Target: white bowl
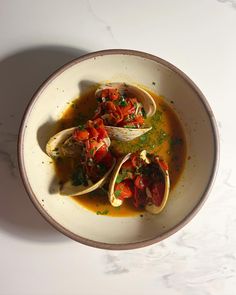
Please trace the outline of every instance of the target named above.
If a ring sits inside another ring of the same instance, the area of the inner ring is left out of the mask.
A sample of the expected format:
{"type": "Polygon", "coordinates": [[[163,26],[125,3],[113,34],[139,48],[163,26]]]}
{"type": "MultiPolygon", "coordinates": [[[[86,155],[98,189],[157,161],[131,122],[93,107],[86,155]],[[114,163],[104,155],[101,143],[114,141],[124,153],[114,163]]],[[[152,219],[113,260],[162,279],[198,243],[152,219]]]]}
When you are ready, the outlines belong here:
{"type": "Polygon", "coordinates": [[[94,247],[110,249],[132,249],[152,244],[164,239],[177,231],[190,221],[204,203],[211,187],[216,171],[218,160],[218,139],[215,119],[206,99],[194,83],[182,72],[171,64],[155,56],[146,53],[129,50],[106,50],[85,55],[67,64],[55,72],[39,89],[33,97],[24,116],[20,132],[18,149],[20,170],[25,187],[32,201],[43,217],[57,229],[74,240],[94,247]],[[187,153],[191,156],[191,160],[187,161],[181,177],[171,194],[165,210],[161,214],[145,218],[135,217],[123,217],[117,218],[97,215],[81,207],[70,198],[62,196],[51,189],[55,180],[55,173],[49,157],[44,153],[44,146],[48,139],[55,131],[53,123],[60,117],[68,102],[78,97],[88,85],[106,80],[113,81],[123,81],[129,83],[138,83],[165,97],[168,101],[174,100],[174,107],[183,125],[187,141],[187,153]]]}

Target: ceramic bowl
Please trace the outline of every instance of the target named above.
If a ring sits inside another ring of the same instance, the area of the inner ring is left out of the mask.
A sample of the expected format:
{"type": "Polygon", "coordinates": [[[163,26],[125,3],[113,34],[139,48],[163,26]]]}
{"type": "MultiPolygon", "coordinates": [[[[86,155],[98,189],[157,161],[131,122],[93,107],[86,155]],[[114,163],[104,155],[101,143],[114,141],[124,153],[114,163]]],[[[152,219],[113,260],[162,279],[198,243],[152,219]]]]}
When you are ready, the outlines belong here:
{"type": "Polygon", "coordinates": [[[218,159],[218,140],[215,119],[205,97],[198,88],[184,73],[168,62],[155,56],[146,53],[129,50],[106,50],[85,55],[65,65],[48,78],[35,94],[30,102],[23,119],[20,132],[18,149],[20,170],[25,187],[33,203],[45,219],[61,232],[67,236],[81,243],[100,248],[113,249],[132,249],[145,246],[161,241],[176,232],[189,222],[202,206],[207,197],[215,176],[218,159]],[[174,100],[174,108],[182,123],[186,135],[187,145],[187,154],[191,156],[191,160],[187,161],[183,172],[177,184],[171,192],[168,203],[164,211],[158,215],[152,215],[147,218],[133,217],[122,217],[117,218],[97,215],[82,207],[69,197],[62,196],[57,192],[51,189],[55,180],[55,174],[51,160],[45,153],[45,145],[48,139],[55,131],[55,123],[67,106],[68,102],[78,97],[89,85],[107,80],[141,84],[156,93],[164,96],[167,101],[174,100]]]}

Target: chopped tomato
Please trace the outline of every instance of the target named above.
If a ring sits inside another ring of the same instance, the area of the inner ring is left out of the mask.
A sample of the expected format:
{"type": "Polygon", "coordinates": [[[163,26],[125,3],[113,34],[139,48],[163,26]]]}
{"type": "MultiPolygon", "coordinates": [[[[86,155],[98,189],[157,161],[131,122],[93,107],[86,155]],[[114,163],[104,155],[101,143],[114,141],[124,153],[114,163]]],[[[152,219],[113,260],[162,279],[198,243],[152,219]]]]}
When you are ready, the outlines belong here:
{"type": "Polygon", "coordinates": [[[134,113],[135,109],[133,106],[129,101],[127,105],[127,106],[122,107],[122,106],[120,107],[121,111],[122,112],[124,116],[126,116],[130,114],[134,113]]]}
{"type": "Polygon", "coordinates": [[[138,175],[135,180],[134,184],[137,188],[142,190],[146,188],[148,184],[148,179],[146,177],[139,175],[138,175]]]}
{"type": "Polygon", "coordinates": [[[115,89],[109,88],[105,88],[107,89],[103,89],[101,95],[102,97],[109,98],[112,100],[115,100],[119,98],[119,94],[118,90],[114,88],[115,89]]]}
{"type": "Polygon", "coordinates": [[[115,112],[116,111],[116,107],[114,103],[110,101],[109,101],[107,102],[106,103],[105,107],[108,111],[115,112]]]}
{"type": "Polygon", "coordinates": [[[106,156],[107,152],[107,147],[104,143],[104,145],[100,147],[96,152],[95,150],[94,158],[97,163],[98,163],[106,156]]]}
{"type": "Polygon", "coordinates": [[[93,140],[87,140],[86,143],[86,148],[87,152],[89,155],[89,157],[93,157],[97,150],[99,143],[97,141],[93,140]]]}
{"type": "Polygon", "coordinates": [[[109,169],[111,166],[113,162],[113,159],[112,155],[108,150],[107,152],[104,157],[103,157],[101,162],[109,169]]]}
{"type": "Polygon", "coordinates": [[[115,189],[114,189],[116,197],[122,200],[126,198],[129,198],[133,196],[132,186],[132,182],[129,180],[125,180],[119,183],[120,184],[115,184],[115,189]]]}
{"type": "Polygon", "coordinates": [[[144,124],[144,119],[140,114],[139,116],[136,116],[135,120],[134,118],[134,122],[140,125],[144,124]]]}
{"type": "Polygon", "coordinates": [[[80,141],[87,140],[89,137],[89,132],[86,130],[82,130],[76,129],[73,134],[73,138],[78,141],[80,141]]]}
{"type": "Polygon", "coordinates": [[[134,167],[131,161],[132,160],[127,160],[127,161],[123,163],[122,168],[123,169],[132,171],[134,167]]]}
{"type": "Polygon", "coordinates": [[[158,182],[160,183],[155,183],[150,186],[149,188],[152,195],[152,201],[154,205],[159,206],[161,205],[164,195],[165,187],[164,183],[158,182]]]}
{"type": "Polygon", "coordinates": [[[98,139],[97,138],[99,134],[97,130],[93,127],[88,127],[87,129],[89,133],[89,137],[92,138],[98,139]]]}
{"type": "Polygon", "coordinates": [[[106,128],[100,128],[100,126],[97,130],[98,132],[98,136],[97,140],[99,141],[107,137],[108,137],[108,135],[105,129],[106,128]]]}

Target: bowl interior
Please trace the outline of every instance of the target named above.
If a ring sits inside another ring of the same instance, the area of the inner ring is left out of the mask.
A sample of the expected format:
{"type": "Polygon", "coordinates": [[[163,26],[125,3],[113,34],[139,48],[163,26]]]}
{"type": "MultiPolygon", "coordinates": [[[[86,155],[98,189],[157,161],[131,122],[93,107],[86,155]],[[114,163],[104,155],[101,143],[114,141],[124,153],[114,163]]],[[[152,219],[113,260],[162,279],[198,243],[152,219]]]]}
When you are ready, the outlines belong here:
{"type": "Polygon", "coordinates": [[[169,235],[179,224],[189,217],[190,213],[203,202],[204,195],[212,180],[214,167],[216,160],[216,150],[215,137],[211,116],[195,87],[182,76],[173,68],[169,68],[168,64],[157,59],[149,59],[146,55],[116,53],[112,52],[82,59],[75,61],[58,72],[39,90],[29,108],[22,127],[21,150],[21,164],[26,184],[34,202],[44,216],[59,229],[68,235],[82,242],[100,247],[108,247],[121,248],[125,245],[129,244],[131,248],[156,241],[165,235],[169,235]],[[153,216],[117,218],[97,215],[81,207],[70,198],[58,194],[55,184],[55,174],[51,160],[45,153],[45,145],[50,136],[55,132],[55,123],[60,117],[63,111],[67,107],[67,103],[78,97],[86,88],[95,83],[107,81],[123,81],[129,83],[144,85],[152,91],[164,96],[167,101],[174,101],[174,107],[183,125],[187,141],[187,157],[192,157],[186,163],[184,171],[176,186],[171,192],[170,198],[165,209],[161,214],[153,216]],[[109,246],[104,244],[114,244],[109,246]]]}

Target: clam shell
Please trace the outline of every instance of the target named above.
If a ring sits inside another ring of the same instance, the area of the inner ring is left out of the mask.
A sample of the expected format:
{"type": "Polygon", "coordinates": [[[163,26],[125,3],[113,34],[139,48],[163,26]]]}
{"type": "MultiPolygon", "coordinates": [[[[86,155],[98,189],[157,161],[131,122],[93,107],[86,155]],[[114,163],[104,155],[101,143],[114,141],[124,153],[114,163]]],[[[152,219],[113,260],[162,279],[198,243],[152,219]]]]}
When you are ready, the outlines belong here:
{"type": "Polygon", "coordinates": [[[109,186],[109,190],[108,194],[109,200],[112,206],[117,207],[121,206],[123,202],[124,201],[117,198],[116,197],[114,193],[114,190],[115,182],[121,167],[125,161],[126,162],[130,157],[131,153],[129,153],[118,160],[116,165],[113,171],[110,182],[109,186]]]}
{"type": "MultiPolygon", "coordinates": [[[[109,187],[109,191],[108,196],[109,194],[109,200],[112,206],[117,207],[122,205],[123,201],[115,197],[114,190],[116,179],[123,164],[125,162],[130,158],[131,154],[132,153],[129,153],[121,158],[117,163],[113,171],[110,182],[109,187]]],[[[169,195],[170,186],[170,182],[168,170],[164,170],[160,164],[159,166],[164,176],[165,182],[165,189],[164,196],[162,202],[160,206],[157,206],[152,203],[148,203],[145,207],[145,210],[149,212],[149,213],[156,214],[160,213],[164,208],[168,199],[169,195]]],[[[140,156],[145,160],[149,161],[146,157],[146,151],[144,150],[140,152],[140,156]]],[[[147,187],[146,192],[148,196],[150,193],[149,189],[147,187]]]]}
{"type": "MultiPolygon", "coordinates": [[[[159,214],[164,208],[167,202],[169,195],[170,186],[170,182],[168,170],[164,170],[160,164],[159,166],[160,168],[163,173],[165,181],[165,190],[163,199],[161,204],[159,205],[161,206],[157,206],[151,203],[149,203],[145,206],[145,210],[149,212],[150,213],[155,214],[159,214]]],[[[149,195],[148,189],[146,189],[146,194],[149,195]]]]}
{"type": "MultiPolygon", "coordinates": [[[[124,83],[113,82],[115,83],[110,83],[102,85],[96,90],[95,95],[97,97],[98,97],[103,89],[112,88],[118,88],[120,93],[126,91],[132,96],[137,97],[140,102],[141,102],[148,118],[154,115],[156,111],[156,104],[154,100],[150,94],[146,91],[140,87],[124,83]]],[[[144,134],[152,129],[152,127],[136,128],[127,128],[111,126],[105,126],[105,127],[110,138],[113,139],[123,141],[130,141],[144,134]]]]}
{"type": "Polygon", "coordinates": [[[135,86],[130,84],[119,82],[112,82],[114,83],[109,83],[101,85],[95,92],[95,96],[98,97],[103,89],[110,88],[115,88],[119,89],[120,94],[124,91],[125,91],[132,96],[137,97],[140,102],[141,102],[148,118],[154,115],[156,111],[156,104],[152,96],[146,91],[138,86],[135,86]]]}
{"type": "Polygon", "coordinates": [[[113,163],[111,167],[99,181],[93,184],[91,181],[88,186],[84,186],[82,185],[76,186],[72,185],[71,181],[68,181],[64,184],[60,190],[60,194],[62,195],[71,196],[77,196],[85,194],[93,191],[102,186],[103,186],[114,167],[116,162],[115,158],[113,158],[113,163]]]}
{"type": "Polygon", "coordinates": [[[107,130],[108,136],[112,139],[113,139],[121,141],[130,141],[138,137],[139,137],[152,129],[152,127],[144,128],[126,128],[109,126],[105,126],[106,132],[107,130]]]}
{"type": "Polygon", "coordinates": [[[46,153],[47,153],[49,157],[54,158],[60,157],[64,154],[61,148],[63,144],[66,140],[71,137],[76,127],[71,127],[73,128],[66,129],[59,132],[50,138],[46,146],[46,153]]]}
{"type": "MultiPolygon", "coordinates": [[[[46,152],[48,156],[55,159],[55,158],[69,156],[69,157],[73,157],[74,153],[75,152],[79,154],[81,150],[80,148],[81,144],[78,142],[73,142],[75,141],[70,142],[74,131],[78,127],[71,127],[73,128],[66,129],[61,131],[50,138],[46,146],[46,152]],[[66,148],[65,146],[66,143],[66,148]]],[[[111,142],[109,137],[103,139],[98,147],[98,150],[104,143],[109,147],[111,143],[111,142]]]]}

